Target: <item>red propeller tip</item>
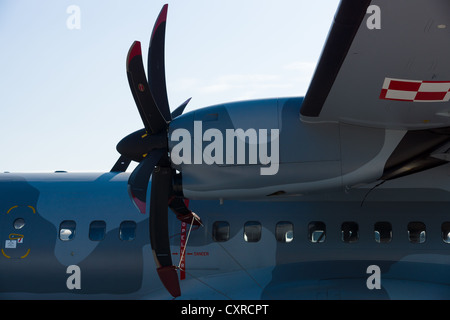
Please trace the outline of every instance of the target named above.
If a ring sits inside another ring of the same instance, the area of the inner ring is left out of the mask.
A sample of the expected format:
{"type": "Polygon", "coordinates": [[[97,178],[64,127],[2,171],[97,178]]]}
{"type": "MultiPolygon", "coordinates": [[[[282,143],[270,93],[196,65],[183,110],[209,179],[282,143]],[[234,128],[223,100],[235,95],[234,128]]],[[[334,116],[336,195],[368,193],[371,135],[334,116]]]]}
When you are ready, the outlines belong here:
{"type": "Polygon", "coordinates": [[[164,266],[166,267],[161,267],[157,269],[158,274],[160,279],[164,286],[171,295],[176,298],[177,297],[181,296],[181,291],[178,278],[178,275],[176,271],[177,267],[175,266],[164,266]]]}
{"type": "Polygon", "coordinates": [[[168,4],[165,4],[162,9],[155,23],[151,38],[152,40],[156,32],[161,24],[166,22],[167,20],[168,4]]]}
{"type": "Polygon", "coordinates": [[[127,65],[129,65],[131,60],[136,56],[140,55],[141,57],[142,53],[141,48],[141,43],[138,41],[134,41],[134,42],[130,48],[127,58],[127,65]]]}

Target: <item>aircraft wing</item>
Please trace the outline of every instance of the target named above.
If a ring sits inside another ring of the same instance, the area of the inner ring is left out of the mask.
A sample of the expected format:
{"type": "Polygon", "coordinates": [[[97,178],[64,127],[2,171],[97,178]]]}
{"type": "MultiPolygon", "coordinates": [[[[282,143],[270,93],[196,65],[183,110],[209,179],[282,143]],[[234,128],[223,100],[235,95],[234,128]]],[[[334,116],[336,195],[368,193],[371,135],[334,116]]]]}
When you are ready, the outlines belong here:
{"type": "Polygon", "coordinates": [[[342,0],[336,15],[314,75],[300,111],[303,121],[314,122],[338,121],[353,124],[393,129],[423,129],[450,126],[450,0],[342,0]]]}

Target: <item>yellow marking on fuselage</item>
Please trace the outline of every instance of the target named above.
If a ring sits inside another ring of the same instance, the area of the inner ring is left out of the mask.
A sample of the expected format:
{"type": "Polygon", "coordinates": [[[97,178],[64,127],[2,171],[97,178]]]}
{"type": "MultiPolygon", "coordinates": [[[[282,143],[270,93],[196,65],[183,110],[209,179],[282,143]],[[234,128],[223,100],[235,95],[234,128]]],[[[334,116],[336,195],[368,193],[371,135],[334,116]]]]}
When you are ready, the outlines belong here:
{"type": "Polygon", "coordinates": [[[9,235],[9,239],[12,240],[16,240],[22,238],[24,238],[24,235],[12,233],[9,235]]]}
{"type": "Polygon", "coordinates": [[[12,207],[7,211],[6,215],[7,214],[8,214],[14,209],[20,207],[17,205],[12,207]]]}
{"type": "Polygon", "coordinates": [[[23,256],[21,256],[21,260],[22,259],[26,258],[29,254],[30,253],[30,249],[28,249],[27,253],[23,256]]]}
{"type": "MultiPolygon", "coordinates": [[[[6,215],[7,214],[11,213],[11,211],[19,207],[19,205],[16,205],[12,207],[7,211],[6,215]]],[[[33,214],[36,214],[36,210],[33,206],[29,205],[26,207],[30,208],[33,212],[33,214]]]]}
{"type": "Polygon", "coordinates": [[[2,253],[6,258],[10,259],[11,257],[7,255],[6,254],[3,249],[1,249],[2,253]]]}

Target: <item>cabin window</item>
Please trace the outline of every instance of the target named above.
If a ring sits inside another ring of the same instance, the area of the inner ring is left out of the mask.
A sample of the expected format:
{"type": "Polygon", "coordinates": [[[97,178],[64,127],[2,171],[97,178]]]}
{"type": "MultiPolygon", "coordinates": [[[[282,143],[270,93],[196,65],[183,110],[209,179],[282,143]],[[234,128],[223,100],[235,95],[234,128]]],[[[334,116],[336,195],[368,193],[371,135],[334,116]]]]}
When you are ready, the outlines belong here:
{"type": "Polygon", "coordinates": [[[326,227],[325,223],[317,221],[315,221],[308,224],[308,239],[313,243],[321,243],[325,242],[326,236],[326,227]]]}
{"type": "Polygon", "coordinates": [[[353,243],[358,241],[358,224],[355,222],[344,222],[341,227],[342,242],[343,241],[347,243],[353,243]]]}
{"type": "Polygon", "coordinates": [[[92,221],[89,228],[89,239],[93,241],[100,241],[104,239],[106,230],[106,222],[104,221],[92,221]]]}
{"type": "Polygon", "coordinates": [[[22,218],[18,218],[14,220],[13,225],[14,229],[18,230],[22,229],[25,225],[25,220],[22,218]]]}
{"type": "Polygon", "coordinates": [[[441,227],[441,232],[442,238],[445,243],[450,243],[450,222],[444,222],[441,227]]]}
{"type": "Polygon", "coordinates": [[[229,240],[230,234],[230,226],[228,222],[222,221],[215,221],[213,225],[212,235],[215,242],[224,242],[229,240]]]}
{"type": "Polygon", "coordinates": [[[244,228],[244,240],[247,242],[257,242],[260,240],[261,236],[262,227],[260,223],[261,222],[254,221],[250,221],[245,223],[244,228]]]}
{"type": "Polygon", "coordinates": [[[135,239],[136,233],[136,222],[132,221],[124,221],[120,224],[119,231],[119,238],[124,241],[131,241],[135,239]]]}
{"type": "Polygon", "coordinates": [[[409,241],[413,243],[424,243],[426,239],[426,227],[424,223],[422,222],[410,222],[408,225],[408,233],[409,241]]]}
{"type": "Polygon", "coordinates": [[[277,222],[275,233],[277,241],[284,243],[288,243],[292,242],[294,238],[293,225],[292,223],[288,222],[279,222],[278,224],[277,222]]]}
{"type": "Polygon", "coordinates": [[[68,241],[73,240],[74,236],[75,236],[76,226],[76,222],[71,220],[66,220],[61,222],[59,230],[59,236],[60,240],[64,241],[68,241]]]}
{"type": "Polygon", "coordinates": [[[375,241],[379,243],[388,243],[391,241],[392,237],[392,225],[388,222],[376,222],[374,226],[374,231],[375,241]]]}

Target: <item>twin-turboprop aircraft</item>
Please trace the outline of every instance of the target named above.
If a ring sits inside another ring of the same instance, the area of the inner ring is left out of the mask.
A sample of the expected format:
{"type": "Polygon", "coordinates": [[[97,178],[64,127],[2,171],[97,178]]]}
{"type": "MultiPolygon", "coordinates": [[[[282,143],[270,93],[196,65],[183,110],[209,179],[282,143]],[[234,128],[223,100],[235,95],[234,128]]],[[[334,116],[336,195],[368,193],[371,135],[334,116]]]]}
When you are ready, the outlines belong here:
{"type": "Polygon", "coordinates": [[[7,299],[252,299],[441,299],[450,298],[450,122],[450,3],[446,0],[342,0],[306,96],[226,103],[182,114],[187,102],[170,112],[165,81],[164,48],[167,5],[163,7],[151,35],[146,73],[143,65],[140,42],[133,43],[126,59],[127,76],[144,128],[124,138],[116,147],[121,156],[110,172],[95,174],[66,173],[32,174],[5,173],[0,175],[0,299],[7,299]],[[125,171],[132,160],[140,163],[130,174],[125,171]]]}

